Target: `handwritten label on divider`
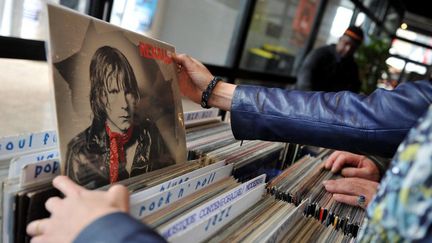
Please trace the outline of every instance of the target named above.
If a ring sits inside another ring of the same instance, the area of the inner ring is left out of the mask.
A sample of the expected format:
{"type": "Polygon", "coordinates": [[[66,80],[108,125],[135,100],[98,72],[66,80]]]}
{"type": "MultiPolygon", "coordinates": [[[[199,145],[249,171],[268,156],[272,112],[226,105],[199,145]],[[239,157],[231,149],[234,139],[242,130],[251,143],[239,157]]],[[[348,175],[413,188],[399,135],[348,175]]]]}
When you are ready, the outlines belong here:
{"type": "Polygon", "coordinates": [[[205,220],[193,227],[188,230],[169,239],[170,242],[201,242],[206,240],[207,238],[215,233],[225,225],[245,211],[252,206],[261,199],[264,194],[265,190],[265,184],[262,184],[254,189],[248,192],[238,200],[231,203],[223,207],[218,211],[214,213],[205,220]]]}
{"type": "Polygon", "coordinates": [[[186,182],[176,186],[166,191],[157,194],[140,202],[136,202],[130,207],[130,211],[131,215],[135,217],[140,219],[148,215],[169,205],[174,202],[203,188],[222,179],[230,176],[233,168],[233,164],[231,164],[211,171],[198,177],[191,179],[186,182]]]}
{"type": "Polygon", "coordinates": [[[135,203],[156,194],[164,191],[181,184],[186,182],[193,178],[197,177],[215,169],[220,168],[225,165],[225,160],[221,160],[223,161],[217,162],[212,164],[185,174],[177,177],[165,182],[150,188],[134,193],[130,198],[130,204],[137,204],[135,203]]]}
{"type": "Polygon", "coordinates": [[[15,136],[0,138],[0,160],[11,158],[20,154],[28,153],[34,151],[51,148],[57,145],[57,136],[55,131],[49,131],[45,132],[33,133],[23,135],[15,136]]]}
{"type": "Polygon", "coordinates": [[[47,160],[38,162],[31,164],[26,165],[23,167],[20,180],[21,186],[31,184],[37,182],[53,179],[55,176],[60,174],[60,163],[58,159],[53,159],[51,160],[47,160]]]}
{"type": "Polygon", "coordinates": [[[12,159],[12,160],[9,167],[9,178],[19,177],[22,169],[24,165],[30,164],[41,161],[53,159],[58,159],[59,157],[59,153],[57,149],[53,149],[55,150],[48,150],[29,154],[25,155],[12,159]]]}
{"type": "Polygon", "coordinates": [[[219,109],[215,108],[210,108],[212,109],[204,110],[192,111],[188,112],[184,112],[184,117],[185,123],[186,123],[197,120],[209,118],[213,117],[217,117],[219,112],[219,109]]]}
{"type": "Polygon", "coordinates": [[[164,238],[168,240],[171,238],[179,235],[198,224],[199,224],[205,220],[216,212],[220,211],[224,206],[228,205],[237,200],[247,193],[260,185],[265,183],[265,174],[264,174],[246,182],[221,195],[210,201],[200,206],[194,210],[187,214],[179,218],[170,224],[158,230],[164,238]]]}

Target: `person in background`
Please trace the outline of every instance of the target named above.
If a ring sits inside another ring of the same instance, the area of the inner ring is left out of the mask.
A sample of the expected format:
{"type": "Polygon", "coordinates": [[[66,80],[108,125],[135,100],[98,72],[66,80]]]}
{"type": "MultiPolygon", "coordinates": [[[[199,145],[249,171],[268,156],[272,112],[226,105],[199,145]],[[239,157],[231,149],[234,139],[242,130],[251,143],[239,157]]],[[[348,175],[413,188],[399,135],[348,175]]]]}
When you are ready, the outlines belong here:
{"type": "MultiPolygon", "coordinates": [[[[396,143],[400,143],[432,103],[432,84],[428,81],[403,83],[393,91],[377,90],[369,97],[348,92],[332,93],[294,91],[247,86],[238,86],[222,82],[208,71],[202,63],[186,55],[177,55],[172,57],[183,69],[179,83],[182,93],[205,108],[211,106],[231,111],[231,126],[236,139],[261,139],[299,143],[373,154],[393,155],[397,147],[396,143]]],[[[385,176],[376,196],[369,205],[366,223],[362,229],[359,240],[370,239],[391,241],[395,239],[411,241],[421,239],[432,240],[432,236],[428,230],[431,223],[432,201],[430,196],[432,177],[432,155],[432,108],[426,116],[409,134],[406,140],[399,148],[385,176]]],[[[50,218],[34,221],[27,226],[27,233],[34,237],[34,242],[54,242],[74,240],[76,242],[140,242],[136,239],[146,239],[150,242],[164,242],[161,238],[147,227],[126,214],[128,202],[125,193],[115,191],[126,191],[117,185],[107,192],[92,192],[81,188],[62,176],[54,181],[54,186],[66,195],[65,199],[55,198],[47,200],[46,207],[52,214],[50,218]],[[68,224],[59,224],[64,221],[68,224]]]]}
{"type": "Polygon", "coordinates": [[[337,44],[333,44],[321,47],[310,52],[306,57],[297,74],[297,79],[296,88],[302,90],[308,90],[334,92],[348,90],[356,93],[360,91],[361,83],[359,79],[358,68],[353,56],[356,51],[363,41],[363,32],[360,27],[350,26],[339,39],[337,44]]]}

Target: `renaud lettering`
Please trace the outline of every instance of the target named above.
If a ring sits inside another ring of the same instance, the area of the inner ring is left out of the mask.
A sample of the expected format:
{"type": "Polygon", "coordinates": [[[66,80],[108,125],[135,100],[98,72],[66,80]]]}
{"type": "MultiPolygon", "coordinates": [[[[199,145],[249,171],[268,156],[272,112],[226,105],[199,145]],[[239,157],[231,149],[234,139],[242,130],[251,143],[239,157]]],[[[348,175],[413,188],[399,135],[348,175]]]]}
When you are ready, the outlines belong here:
{"type": "Polygon", "coordinates": [[[172,61],[171,57],[168,56],[167,51],[166,49],[160,47],[154,46],[148,43],[144,43],[140,42],[139,45],[139,52],[141,56],[146,58],[158,60],[162,61],[166,64],[170,64],[173,62],[172,61]]]}

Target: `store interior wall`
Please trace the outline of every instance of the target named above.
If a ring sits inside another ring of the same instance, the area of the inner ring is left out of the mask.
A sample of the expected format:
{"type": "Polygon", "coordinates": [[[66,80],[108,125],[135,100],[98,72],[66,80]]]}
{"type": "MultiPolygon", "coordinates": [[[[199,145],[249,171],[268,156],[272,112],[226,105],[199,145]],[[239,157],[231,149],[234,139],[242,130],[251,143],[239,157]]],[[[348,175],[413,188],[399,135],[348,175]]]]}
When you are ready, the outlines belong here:
{"type": "Polygon", "coordinates": [[[227,4],[223,1],[211,0],[204,1],[184,0],[180,1],[176,0],[160,0],[158,4],[158,9],[159,15],[155,18],[154,27],[151,32],[153,37],[169,43],[175,43],[178,52],[185,53],[200,59],[202,61],[218,65],[225,65],[228,53],[225,51],[229,48],[236,24],[238,13],[239,0],[232,1],[238,4],[227,4]],[[192,12],[190,6],[194,6],[192,12]]]}
{"type": "Polygon", "coordinates": [[[241,66],[247,69],[247,59],[248,51],[252,48],[260,48],[263,44],[267,44],[279,46],[283,46],[293,56],[297,53],[299,46],[297,42],[305,42],[295,37],[295,33],[291,25],[295,15],[299,0],[289,0],[287,1],[258,1],[252,21],[244,51],[243,53],[241,66]]]}

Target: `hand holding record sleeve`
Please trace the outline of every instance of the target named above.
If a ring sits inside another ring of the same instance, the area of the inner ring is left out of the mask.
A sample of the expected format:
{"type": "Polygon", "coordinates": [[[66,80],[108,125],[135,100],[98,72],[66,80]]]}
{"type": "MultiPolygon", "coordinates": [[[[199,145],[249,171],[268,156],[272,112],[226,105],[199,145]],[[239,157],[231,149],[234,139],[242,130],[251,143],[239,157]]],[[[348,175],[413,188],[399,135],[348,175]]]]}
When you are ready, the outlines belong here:
{"type": "Polygon", "coordinates": [[[344,177],[356,177],[374,181],[379,182],[380,180],[380,171],[378,167],[372,160],[365,156],[347,152],[343,151],[335,151],[328,157],[324,163],[324,167],[330,170],[334,173],[340,172],[344,177]]]}
{"type": "Polygon", "coordinates": [[[210,82],[212,80],[213,76],[210,72],[202,63],[195,59],[185,54],[178,54],[172,53],[171,55],[173,59],[180,67],[179,86],[182,93],[196,103],[200,103],[202,95],[202,93],[206,88],[210,82]]]}
{"type": "MultiPolygon", "coordinates": [[[[206,67],[199,61],[185,54],[172,54],[172,57],[175,62],[182,67],[181,69],[179,81],[179,87],[182,93],[196,103],[201,103],[202,101],[203,93],[208,87],[214,77],[206,67]]],[[[210,107],[215,107],[227,111],[231,110],[231,105],[232,99],[236,85],[223,82],[217,82],[217,85],[213,87],[212,91],[206,103],[210,107]]]]}
{"type": "Polygon", "coordinates": [[[58,197],[53,197],[48,200],[45,205],[47,209],[51,214],[49,218],[33,221],[27,227],[27,233],[32,237],[32,242],[72,242],[84,228],[97,219],[109,214],[120,212],[127,212],[129,209],[129,195],[127,190],[124,186],[118,185],[112,186],[107,192],[101,191],[89,191],[78,185],[65,176],[58,176],[53,181],[53,185],[66,196],[62,199],[58,197]]]}

